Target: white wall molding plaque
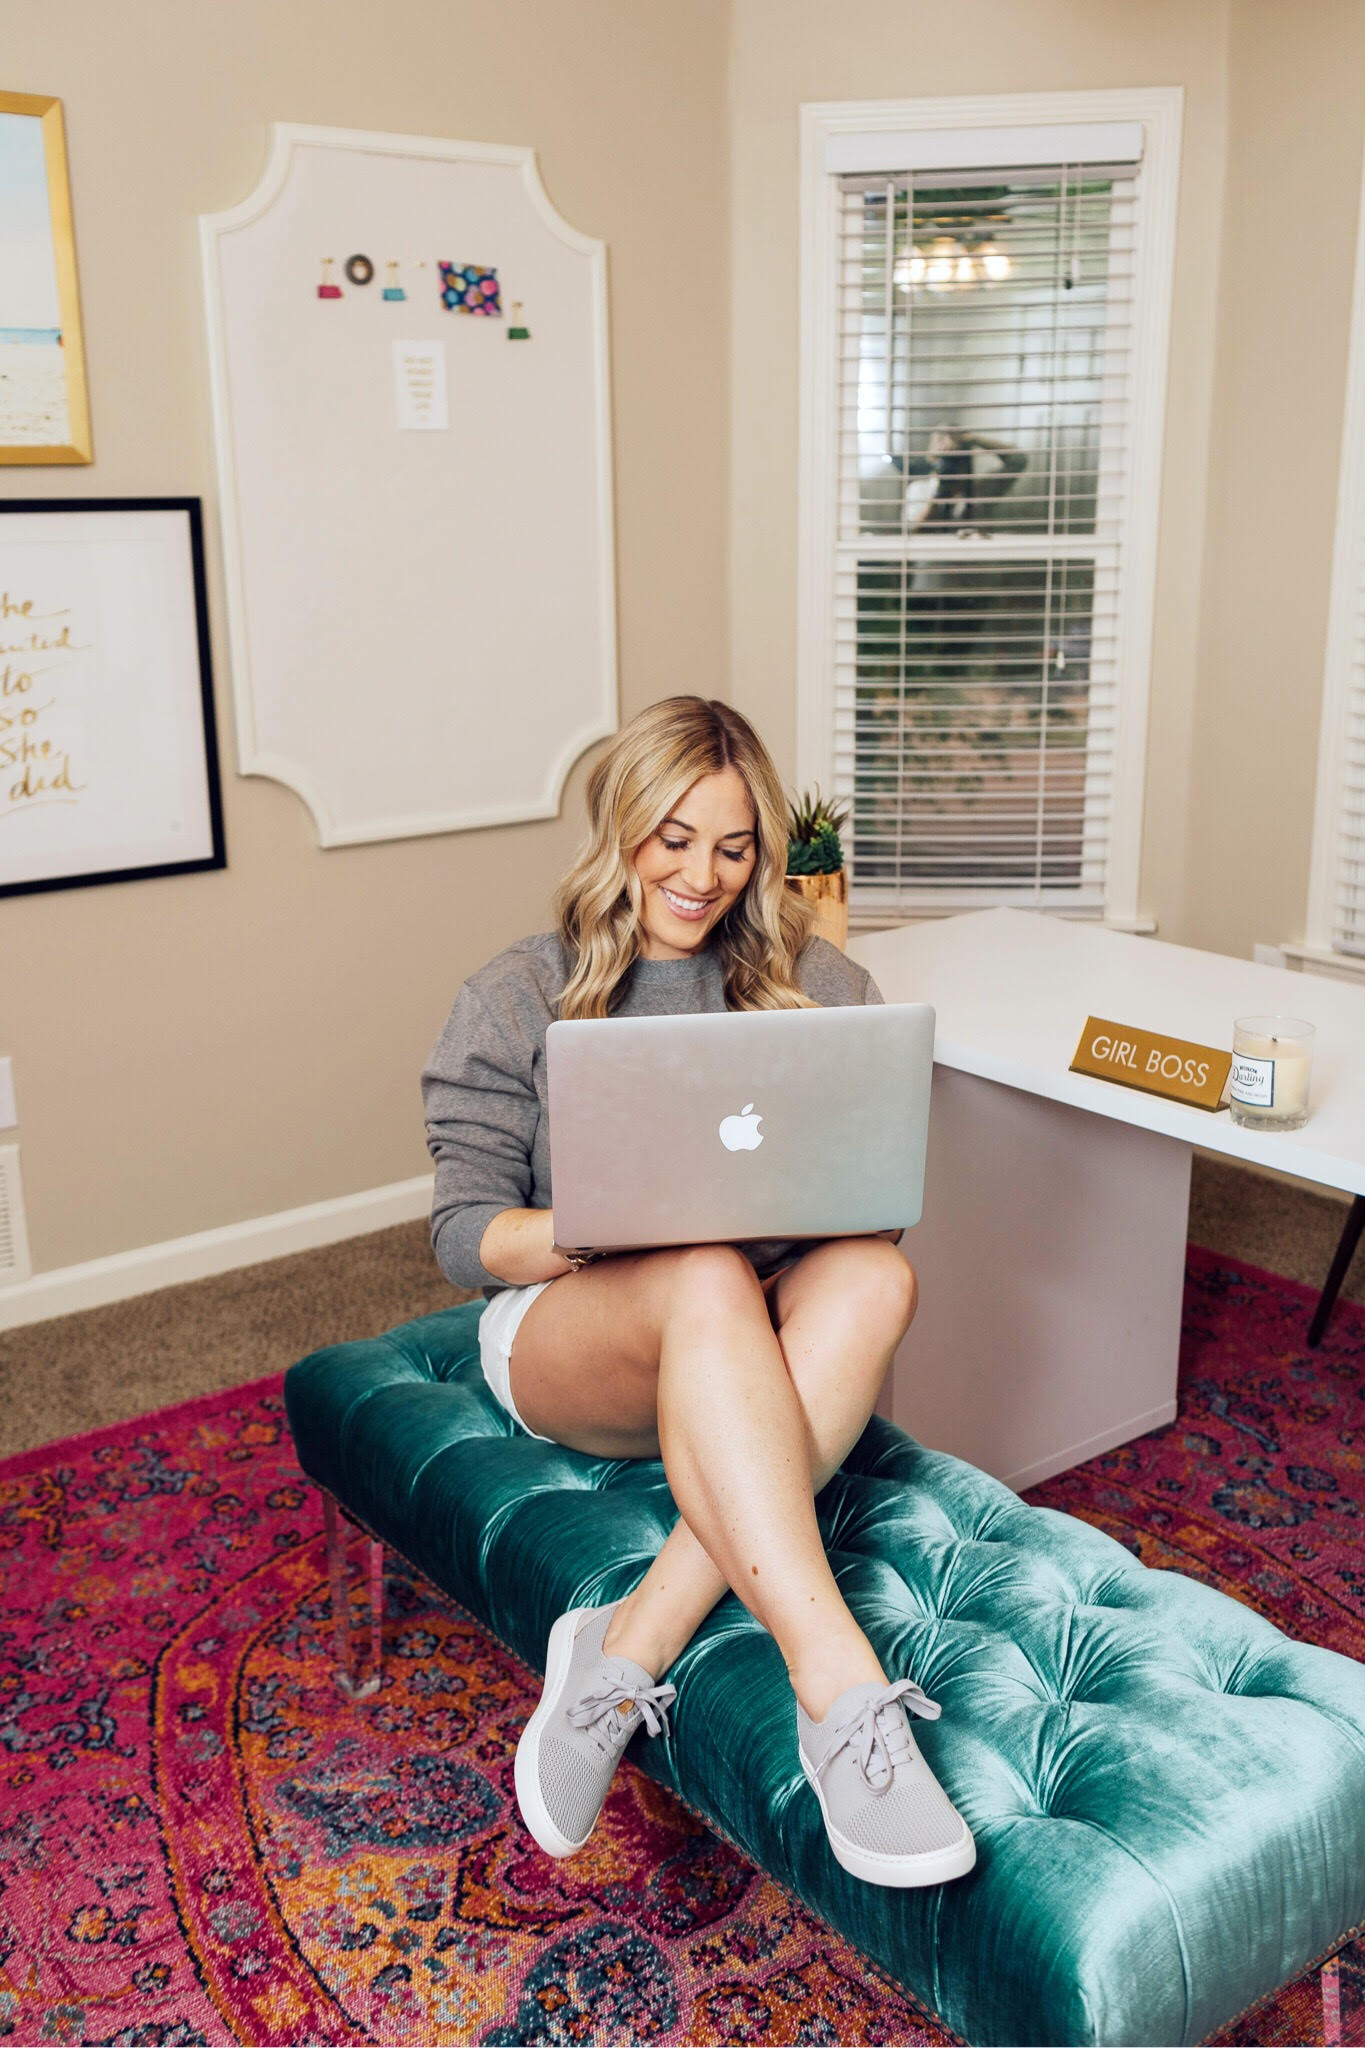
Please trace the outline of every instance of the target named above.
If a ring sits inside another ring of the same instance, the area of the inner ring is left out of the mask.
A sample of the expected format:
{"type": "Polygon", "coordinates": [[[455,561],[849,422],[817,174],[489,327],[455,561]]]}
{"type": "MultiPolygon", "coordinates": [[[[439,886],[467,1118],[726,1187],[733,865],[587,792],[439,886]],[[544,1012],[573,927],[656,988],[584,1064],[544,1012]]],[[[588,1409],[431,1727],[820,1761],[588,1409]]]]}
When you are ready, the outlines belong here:
{"type": "Polygon", "coordinates": [[[605,245],[565,224],[542,189],[532,149],[280,124],[259,186],[237,207],[200,218],[239,770],[284,782],[309,805],[324,847],[552,817],[575,759],[617,725],[615,606],[605,245]],[[442,307],[438,261],[496,268],[504,316],[481,318],[442,307]],[[418,393],[425,432],[396,389],[394,342],[443,345],[426,356],[445,376],[445,418],[418,393]],[[511,301],[521,300],[531,339],[509,343],[511,301]],[[374,264],[373,281],[354,285],[344,267],[358,253],[374,264]],[[318,296],[324,257],[341,297],[318,296]],[[407,297],[382,297],[395,281],[407,297]]]}

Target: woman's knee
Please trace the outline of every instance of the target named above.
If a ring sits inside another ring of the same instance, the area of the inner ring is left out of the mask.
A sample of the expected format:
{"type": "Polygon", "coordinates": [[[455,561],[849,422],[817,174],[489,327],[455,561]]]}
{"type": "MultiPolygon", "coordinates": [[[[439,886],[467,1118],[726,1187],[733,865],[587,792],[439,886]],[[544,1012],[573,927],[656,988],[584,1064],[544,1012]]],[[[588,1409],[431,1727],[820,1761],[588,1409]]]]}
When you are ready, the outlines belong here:
{"type": "Polygon", "coordinates": [[[913,1268],[894,1243],[882,1237],[843,1239],[837,1249],[840,1255],[839,1284],[847,1293],[849,1307],[863,1325],[874,1324],[896,1344],[913,1320],[918,1300],[918,1282],[913,1268]]]}
{"type": "Polygon", "coordinates": [[[653,1255],[662,1263],[659,1275],[669,1318],[733,1319],[767,1315],[762,1289],[751,1262],[730,1244],[699,1244],[653,1255]]]}

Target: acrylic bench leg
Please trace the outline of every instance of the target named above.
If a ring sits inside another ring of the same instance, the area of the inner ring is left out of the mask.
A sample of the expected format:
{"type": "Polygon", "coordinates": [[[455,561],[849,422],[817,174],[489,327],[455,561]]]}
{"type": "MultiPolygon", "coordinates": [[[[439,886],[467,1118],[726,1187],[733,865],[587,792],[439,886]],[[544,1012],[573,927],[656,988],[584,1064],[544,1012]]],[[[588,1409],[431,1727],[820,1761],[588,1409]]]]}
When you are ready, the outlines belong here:
{"type": "Polygon", "coordinates": [[[1321,1969],[1321,1985],[1323,2009],[1323,2040],[1326,2048],[1341,2048],[1340,1958],[1334,1955],[1321,1969]]]}
{"type": "Polygon", "coordinates": [[[382,1675],[383,1545],[362,1533],[369,1579],[370,1635],[368,1665],[358,1665],[355,1630],[351,1622],[346,1552],[349,1526],[330,1494],[322,1493],[323,1513],[337,1663],[336,1680],[342,1692],[353,1701],[368,1699],[379,1691],[382,1675]]]}

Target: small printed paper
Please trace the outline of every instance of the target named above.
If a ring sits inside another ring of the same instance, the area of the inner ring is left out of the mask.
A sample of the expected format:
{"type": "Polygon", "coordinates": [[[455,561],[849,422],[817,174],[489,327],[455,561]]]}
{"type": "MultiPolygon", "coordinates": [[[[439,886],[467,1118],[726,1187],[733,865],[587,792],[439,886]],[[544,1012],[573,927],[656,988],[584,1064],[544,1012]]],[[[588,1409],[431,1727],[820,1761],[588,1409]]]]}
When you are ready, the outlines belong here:
{"type": "Polygon", "coordinates": [[[401,430],[443,430],[449,427],[444,343],[437,341],[396,341],[392,344],[395,382],[396,423],[401,430]]]}

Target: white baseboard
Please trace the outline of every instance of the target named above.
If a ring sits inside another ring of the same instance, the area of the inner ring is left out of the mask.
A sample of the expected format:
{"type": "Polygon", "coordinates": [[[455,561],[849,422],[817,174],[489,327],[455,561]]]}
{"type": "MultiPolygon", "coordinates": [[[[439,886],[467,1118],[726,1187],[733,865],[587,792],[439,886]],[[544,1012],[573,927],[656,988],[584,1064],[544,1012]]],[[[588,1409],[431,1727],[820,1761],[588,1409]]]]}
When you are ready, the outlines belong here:
{"type": "Polygon", "coordinates": [[[1305,941],[1286,941],[1278,949],[1285,957],[1287,965],[1296,970],[1359,984],[1365,976],[1365,957],[1310,944],[1305,941]]]}
{"type": "Polygon", "coordinates": [[[1172,1400],[1005,1477],[1003,1482],[1016,1492],[1021,1492],[1104,1452],[1172,1422],[1177,1415],[1177,1402],[1172,1400]]]}
{"type": "Polygon", "coordinates": [[[423,1176],[224,1226],[43,1273],[0,1290],[0,1331],[88,1309],[397,1225],[430,1214],[434,1176],[423,1176]]]}

